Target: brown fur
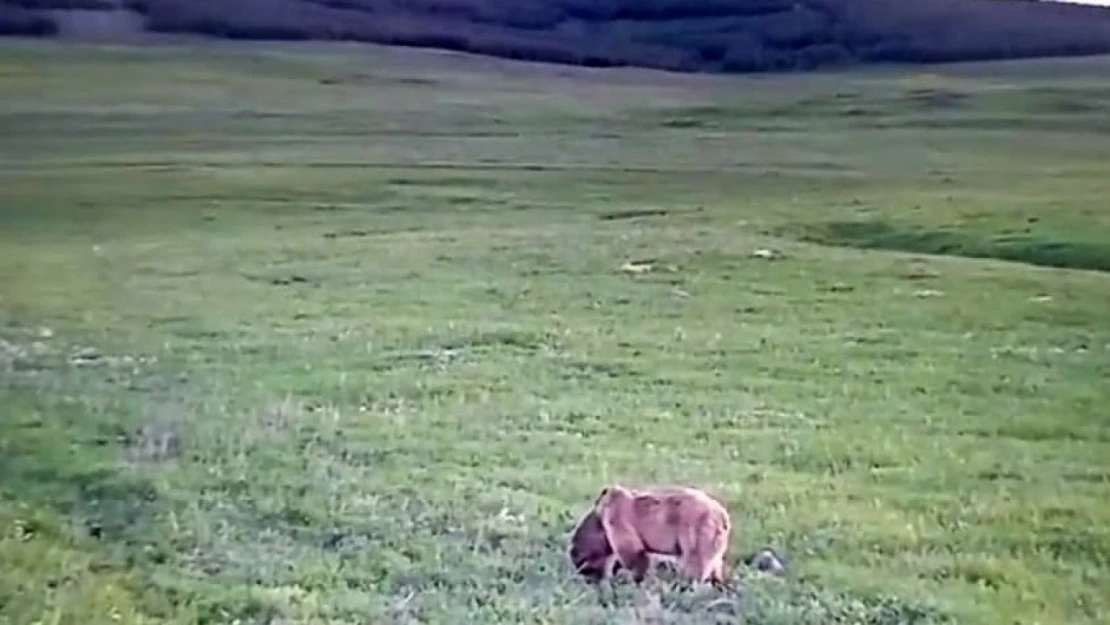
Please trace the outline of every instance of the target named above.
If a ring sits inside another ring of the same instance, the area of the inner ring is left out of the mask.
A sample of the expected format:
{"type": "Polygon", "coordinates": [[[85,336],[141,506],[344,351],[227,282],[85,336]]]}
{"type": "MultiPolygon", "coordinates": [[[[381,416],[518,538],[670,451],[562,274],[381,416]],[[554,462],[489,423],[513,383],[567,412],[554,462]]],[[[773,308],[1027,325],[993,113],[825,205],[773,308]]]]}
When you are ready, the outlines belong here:
{"type": "Polygon", "coordinates": [[[613,573],[616,557],[608,541],[600,518],[592,508],[580,519],[571,536],[569,552],[570,560],[576,571],[593,584],[609,577],[613,573]]]}
{"type": "MultiPolygon", "coordinates": [[[[591,508],[579,521],[571,536],[568,554],[574,569],[590,583],[597,583],[607,579],[620,570],[622,566],[607,537],[600,517],[595,509],[591,508]]],[[[669,562],[673,563],[678,560],[673,556],[658,554],[649,554],[652,564],[669,562]]]]}
{"type": "Polygon", "coordinates": [[[699,489],[684,487],[668,487],[644,491],[632,490],[615,484],[603,489],[599,494],[594,507],[617,562],[629,570],[637,584],[643,581],[653,561],[653,556],[668,556],[677,560],[681,569],[694,581],[723,585],[725,580],[724,559],[729,543],[731,524],[729,513],[721,503],[699,489]]]}

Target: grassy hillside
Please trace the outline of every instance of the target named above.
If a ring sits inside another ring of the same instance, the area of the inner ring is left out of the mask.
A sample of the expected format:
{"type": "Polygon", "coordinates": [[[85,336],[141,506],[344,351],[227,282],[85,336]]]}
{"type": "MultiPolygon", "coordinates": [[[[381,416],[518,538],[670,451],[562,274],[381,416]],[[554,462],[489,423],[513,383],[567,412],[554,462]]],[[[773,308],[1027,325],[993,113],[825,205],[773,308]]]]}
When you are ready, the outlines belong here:
{"type": "MultiPolygon", "coordinates": [[[[676,70],[740,72],[801,69],[869,62],[928,62],[1110,53],[1110,9],[1028,0],[931,0],[911,2],[880,0],[475,0],[97,0],[1,0],[0,32],[47,35],[83,32],[82,20],[96,21],[90,11],[137,11],[146,18],[140,22],[123,21],[125,27],[161,33],[185,33],[237,39],[326,40],[338,39],[441,48],[512,58],[592,66],[633,65],[676,70]],[[76,21],[71,12],[56,9],[79,9],[76,21]]],[[[111,35],[126,36],[116,28],[111,35]]]]}
{"type": "Polygon", "coordinates": [[[861,73],[727,77],[521,65],[425,51],[309,44],[94,46],[8,41],[0,48],[0,579],[0,623],[707,623],[982,623],[1103,624],[1110,618],[1110,387],[1110,217],[1105,163],[1110,141],[1110,86],[1106,59],[1060,60],[861,73]],[[563,551],[571,526],[606,480],[694,483],[721,494],[735,516],[734,555],[769,543],[790,554],[794,573],[781,581],[735,572],[749,589],[741,600],[673,588],[645,597],[624,586],[606,608],[572,576],[563,551]]]}

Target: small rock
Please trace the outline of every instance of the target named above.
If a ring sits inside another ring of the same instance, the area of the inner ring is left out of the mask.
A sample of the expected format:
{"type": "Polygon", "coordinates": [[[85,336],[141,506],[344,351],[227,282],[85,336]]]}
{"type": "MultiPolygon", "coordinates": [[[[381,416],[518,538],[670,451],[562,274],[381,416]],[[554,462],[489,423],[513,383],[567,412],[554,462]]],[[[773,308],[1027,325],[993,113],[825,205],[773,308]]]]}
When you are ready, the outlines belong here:
{"type": "Polygon", "coordinates": [[[40,327],[38,330],[38,337],[41,339],[49,339],[54,336],[54,332],[50,328],[44,327],[40,327]]]}
{"type": "Polygon", "coordinates": [[[71,364],[78,365],[89,364],[100,360],[102,356],[96,348],[90,347],[85,347],[77,350],[70,356],[69,360],[71,364]]]}
{"type": "Polygon", "coordinates": [[[645,273],[650,271],[654,268],[654,264],[650,261],[642,261],[638,262],[626,262],[620,267],[621,271],[628,273],[645,273]]]}
{"type": "Polygon", "coordinates": [[[770,260],[780,257],[780,254],[776,251],[764,248],[760,248],[753,251],[751,256],[755,258],[770,260]]]}
{"type": "Polygon", "coordinates": [[[942,292],[937,290],[931,289],[921,289],[913,292],[913,296],[921,298],[932,297],[936,297],[942,295],[942,292]]]}
{"type": "Polygon", "coordinates": [[[771,548],[763,548],[751,556],[747,559],[747,564],[757,571],[770,574],[777,575],[784,573],[787,567],[785,560],[771,548]]]}

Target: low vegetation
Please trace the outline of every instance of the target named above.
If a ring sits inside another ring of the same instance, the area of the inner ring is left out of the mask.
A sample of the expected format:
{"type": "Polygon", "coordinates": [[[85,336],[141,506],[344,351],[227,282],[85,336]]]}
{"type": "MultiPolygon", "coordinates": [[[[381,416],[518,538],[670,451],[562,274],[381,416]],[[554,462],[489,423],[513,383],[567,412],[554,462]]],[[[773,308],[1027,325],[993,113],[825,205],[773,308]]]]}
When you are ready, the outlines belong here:
{"type": "Polygon", "coordinates": [[[1057,241],[1028,234],[1032,228],[1025,228],[1021,234],[997,234],[969,232],[957,226],[934,230],[920,227],[901,227],[882,220],[858,220],[809,225],[807,234],[802,239],[836,245],[846,245],[864,248],[886,249],[983,258],[996,258],[1045,266],[1110,271],[1110,245],[1101,242],[1057,241]]]}
{"type": "Polygon", "coordinates": [[[1110,277],[1107,273],[1108,60],[1096,58],[827,73],[735,77],[530,65],[390,47],[292,44],[108,46],[7,39],[0,48],[0,515],[0,623],[630,623],[1102,624],[1110,620],[1110,425],[1110,277]],[[564,551],[572,525],[607,480],[694,483],[722,496],[734,515],[733,558],[767,544],[787,555],[791,573],[782,579],[736,570],[742,597],[665,585],[647,594],[622,585],[605,605],[572,575],[564,551]],[[1067,263],[999,246],[1002,237],[1069,250],[1067,263]]]}

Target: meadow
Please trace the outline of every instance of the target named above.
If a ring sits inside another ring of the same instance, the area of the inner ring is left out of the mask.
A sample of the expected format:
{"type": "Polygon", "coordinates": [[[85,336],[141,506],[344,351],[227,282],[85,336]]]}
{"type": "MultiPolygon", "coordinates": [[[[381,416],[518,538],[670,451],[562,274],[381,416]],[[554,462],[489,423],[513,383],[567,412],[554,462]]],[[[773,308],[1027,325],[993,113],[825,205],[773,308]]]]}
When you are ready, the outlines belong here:
{"type": "Polygon", "coordinates": [[[1088,58],[726,77],[626,69],[592,70],[359,45],[184,42],[137,46],[6,40],[0,54],[0,623],[313,623],[869,623],[1097,624],[1110,618],[1110,160],[1110,58],[1088,58]],[[641,593],[624,584],[608,606],[574,576],[565,557],[567,535],[602,484],[694,483],[722,496],[733,513],[732,559],[767,544],[786,553],[792,569],[783,579],[735,569],[741,597],[663,586],[641,593]]]}

